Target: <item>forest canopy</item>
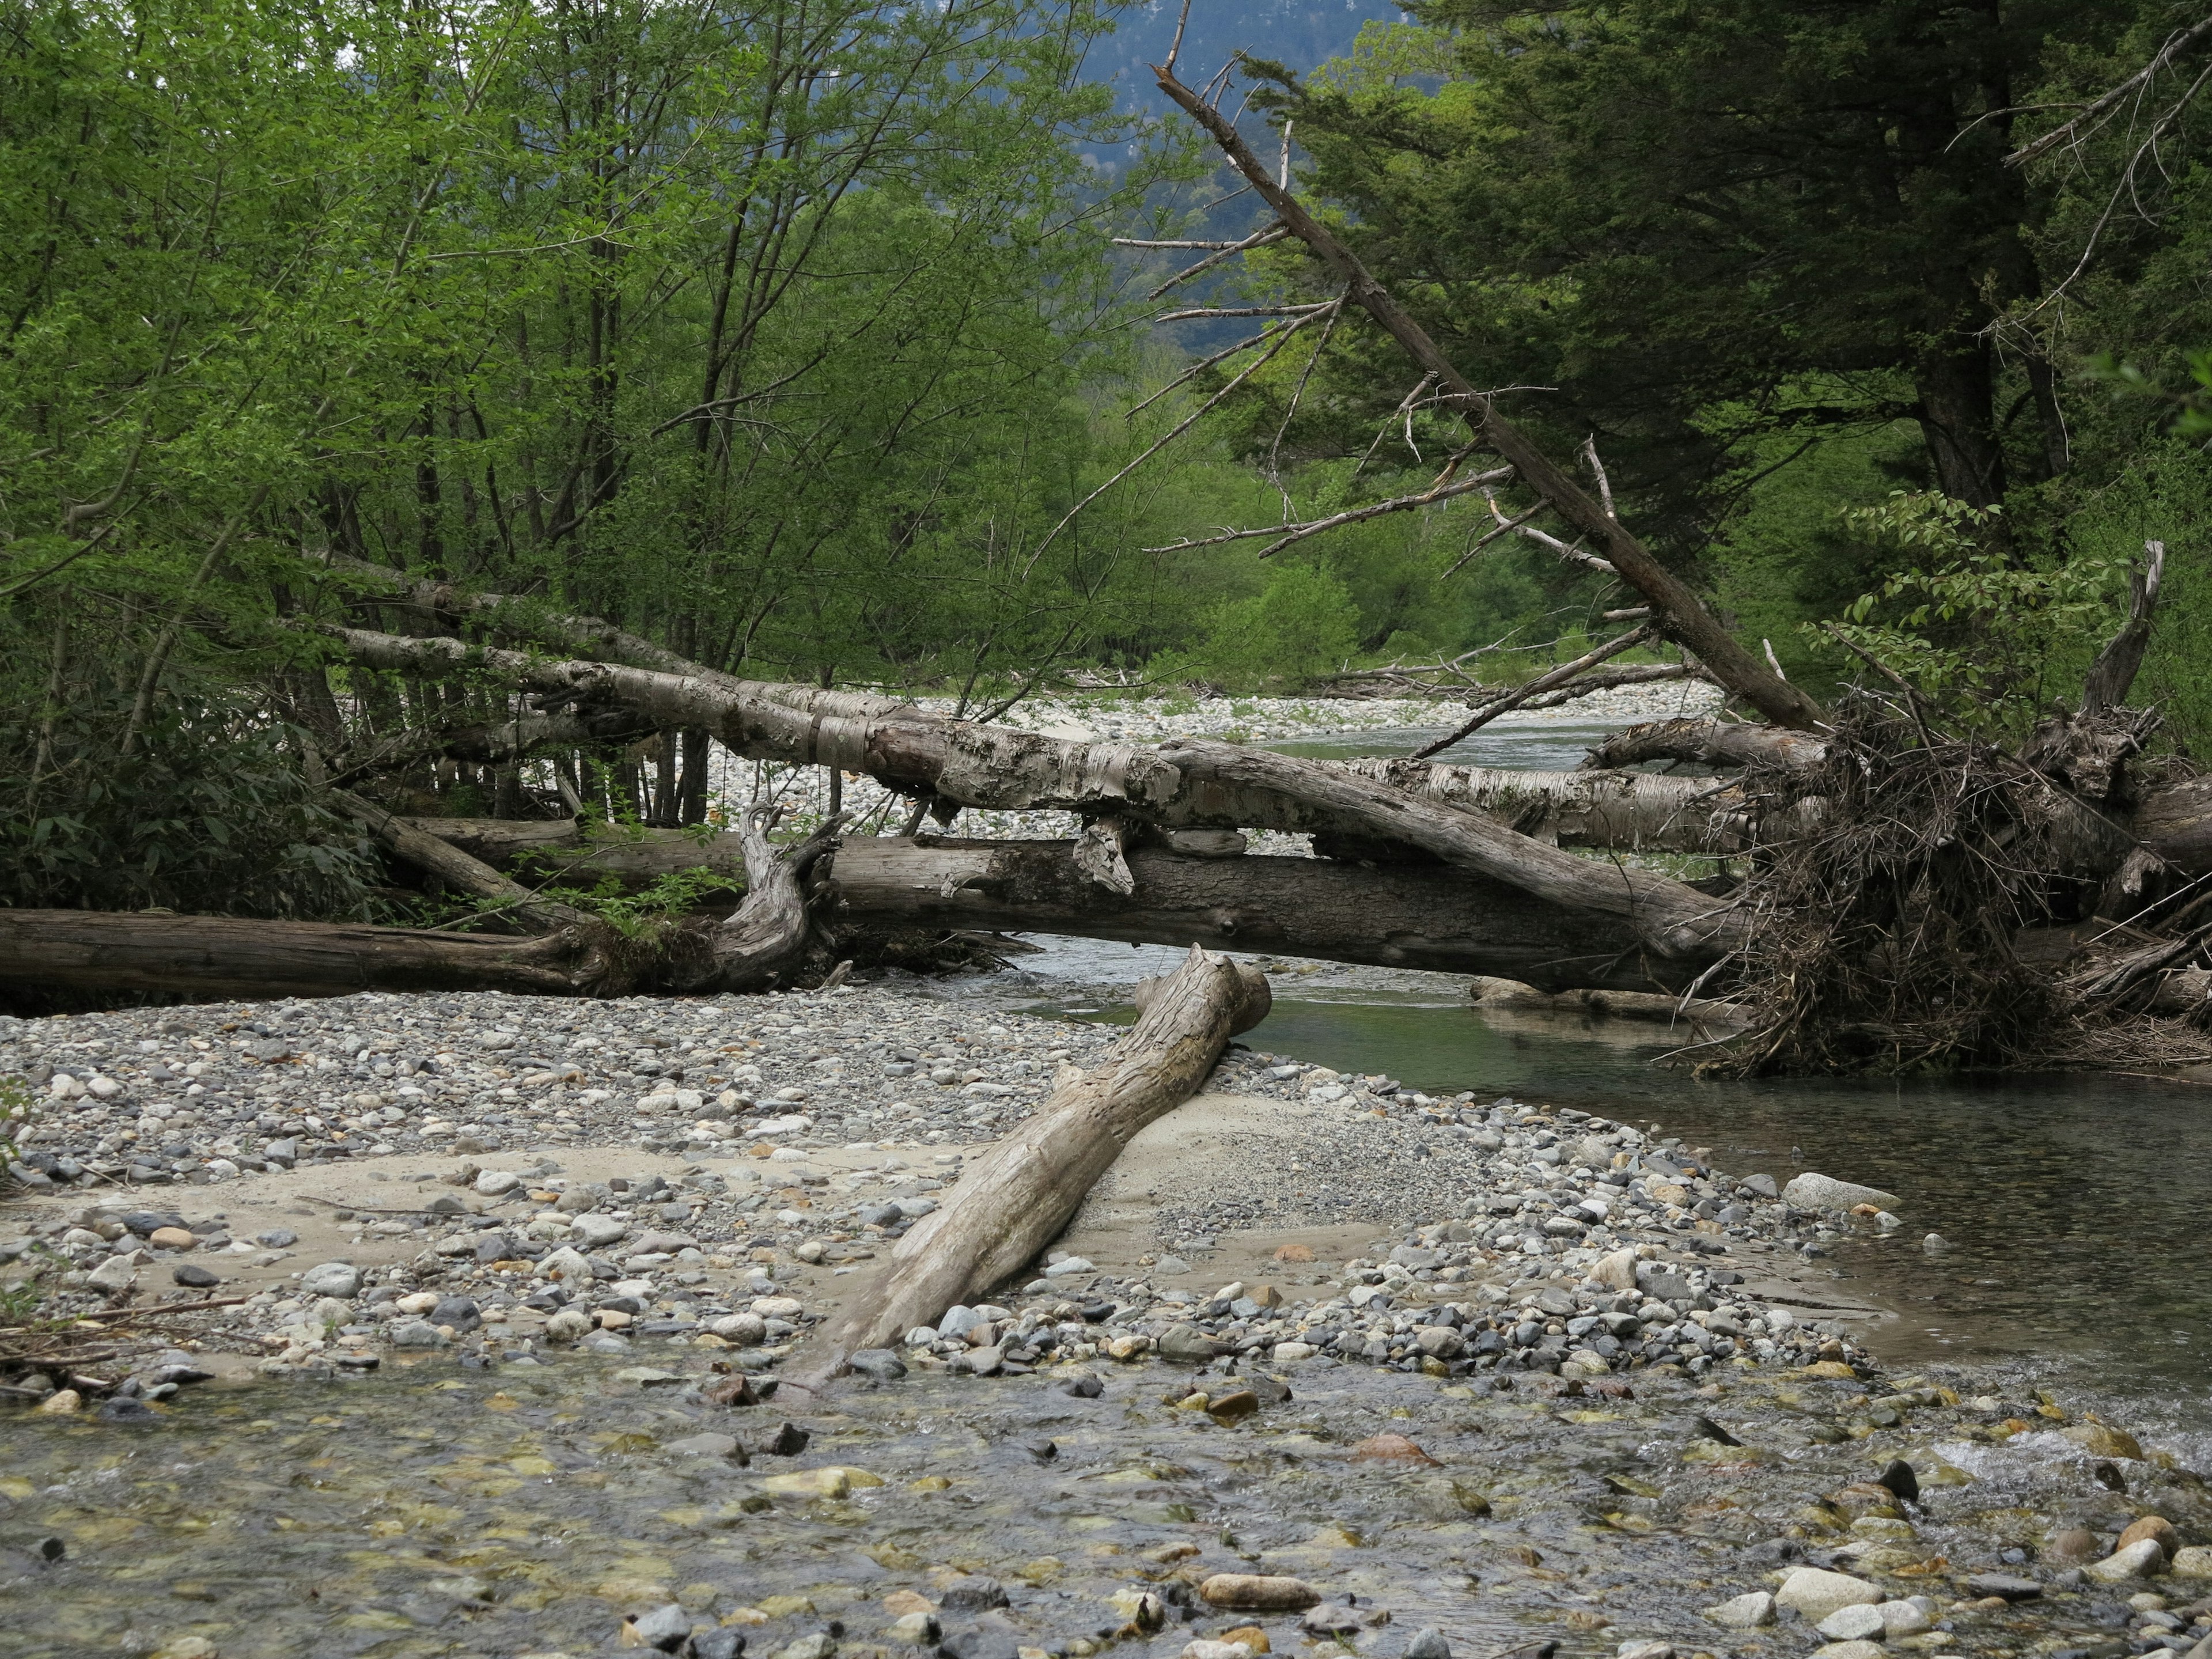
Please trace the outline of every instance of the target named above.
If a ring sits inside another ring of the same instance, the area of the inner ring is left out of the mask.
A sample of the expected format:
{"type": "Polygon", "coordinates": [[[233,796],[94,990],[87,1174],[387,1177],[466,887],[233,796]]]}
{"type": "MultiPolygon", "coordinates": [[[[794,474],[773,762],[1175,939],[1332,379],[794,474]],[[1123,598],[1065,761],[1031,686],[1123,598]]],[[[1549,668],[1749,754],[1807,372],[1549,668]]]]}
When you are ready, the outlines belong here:
{"type": "MultiPolygon", "coordinates": [[[[0,810],[9,901],[326,915],[359,910],[374,880],[362,839],[331,813],[316,769],[370,737],[514,716],[513,689],[364,669],[327,631],[365,615],[404,635],[462,632],[453,595],[510,594],[538,620],[598,617],[714,671],[818,685],[939,690],[975,709],[1061,679],[1296,690],[1373,665],[1460,659],[1471,675],[1518,678],[1589,649],[1633,594],[1502,526],[1523,503],[1444,480],[1462,438],[1379,331],[1292,239],[1170,283],[1200,252],[1130,244],[1236,242],[1269,221],[1188,126],[1098,78],[1163,14],[1083,0],[652,5],[21,5],[0,21],[0,810]],[[1269,554],[1228,530],[1335,521],[1269,554]]],[[[2140,684],[2183,747],[2212,743],[2212,692],[2195,670],[2212,617],[2206,550],[2206,178],[2191,94],[2207,55],[2188,13],[2134,0],[2001,6],[1623,3],[1562,9],[1435,0],[1321,64],[1232,59],[1244,127],[1437,342],[1557,456],[1586,453],[1623,515],[1741,640],[1820,692],[1871,659],[2014,735],[2069,696],[2121,615],[2147,538],[2171,547],[2160,623],[2140,684]],[[2103,112],[2033,156],[2014,154],[2086,106],[2103,112]]],[[[705,817],[707,736],[610,746],[573,790],[669,825],[705,817]]],[[[450,811],[531,811],[514,766],[422,768],[411,798],[450,811]]]]}

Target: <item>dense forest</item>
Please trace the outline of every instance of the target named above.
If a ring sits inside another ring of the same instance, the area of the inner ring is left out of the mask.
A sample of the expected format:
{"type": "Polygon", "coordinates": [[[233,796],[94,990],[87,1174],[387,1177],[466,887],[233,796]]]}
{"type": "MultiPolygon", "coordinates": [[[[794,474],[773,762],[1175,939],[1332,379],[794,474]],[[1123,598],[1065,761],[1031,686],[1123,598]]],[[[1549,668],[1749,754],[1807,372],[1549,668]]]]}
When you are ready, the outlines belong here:
{"type": "Polygon", "coordinates": [[[2157,704],[2175,757],[2212,742],[2212,559],[2197,530],[2212,481],[2207,179],[2193,99],[2212,59],[2212,29],[2149,3],[1528,6],[1430,0],[1404,16],[1037,0],[761,0],[754,5],[316,6],[34,3],[0,21],[1,893],[10,904],[365,919],[383,914],[373,844],[331,790],[367,787],[395,810],[530,818],[582,808],[672,827],[708,817],[707,720],[568,726],[551,768],[454,739],[538,708],[513,672],[452,675],[345,634],[593,656],[592,637],[745,682],[941,695],[976,714],[1044,686],[1334,690],[1376,665],[1455,663],[1458,678],[1510,684],[1568,662],[1680,663],[1693,638],[1634,574],[1532,522],[1549,497],[1528,465],[1481,473],[1459,424],[1478,396],[1577,476],[1784,700],[1783,723],[1870,673],[1971,740],[2013,743],[2073,700],[2129,608],[2148,541],[2167,551],[2133,701],[2157,704]],[[1456,394],[1356,290],[1367,280],[1479,391],[1456,394]],[[1139,67],[1164,53],[1197,94],[1178,109],[1139,67]],[[1286,228],[1274,185],[1310,204],[1328,246],[1286,228]],[[1334,38],[1335,56],[1285,63],[1285,50],[1334,38]]]}

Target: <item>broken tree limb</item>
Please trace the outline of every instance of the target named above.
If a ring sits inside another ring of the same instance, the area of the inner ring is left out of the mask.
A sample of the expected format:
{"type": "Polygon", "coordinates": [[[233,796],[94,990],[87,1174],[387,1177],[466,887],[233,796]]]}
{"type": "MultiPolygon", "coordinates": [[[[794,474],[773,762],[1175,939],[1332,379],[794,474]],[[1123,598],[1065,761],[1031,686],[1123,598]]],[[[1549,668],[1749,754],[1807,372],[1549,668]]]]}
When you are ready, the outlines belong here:
{"type": "Polygon", "coordinates": [[[1482,726],[1541,695],[1564,686],[1583,672],[1650,638],[1654,625],[1644,623],[1574,659],[1534,677],[1521,686],[1498,693],[1486,700],[1472,716],[1448,735],[1415,751],[1414,759],[1425,759],[1459,743],[1482,726]]]}
{"type": "Polygon", "coordinates": [[[1754,1015],[1743,1004],[1704,998],[1684,998],[1656,993],[1611,991],[1590,988],[1553,994],[1510,979],[1477,978],[1469,987],[1470,1000],[1483,1008],[1627,1019],[1738,1029],[1750,1023],[1754,1015]]]}
{"type": "Polygon", "coordinates": [[[777,815],[775,808],[757,805],[746,811],[738,832],[747,881],[746,896],[735,912],[714,927],[708,937],[708,968],[703,984],[726,992],[761,989],[796,966],[805,953],[811,933],[805,884],[817,861],[837,848],[842,816],[834,814],[801,843],[779,851],[766,839],[777,815]]]}
{"type": "Polygon", "coordinates": [[[1705,664],[1722,684],[1780,726],[1808,730],[1819,723],[1822,711],[1814,701],[1758,661],[1641,543],[1498,410],[1493,398],[1475,387],[1349,249],[1306,210],[1251,149],[1222,112],[1180,81],[1169,65],[1154,68],[1159,88],[1206,131],[1248,184],[1346,288],[1346,297],[1366,311],[1453,399],[1482,441],[1517,470],[1522,481],[1574,527],[1601,546],[1615,571],[1651,604],[1664,632],[1705,664]]]}
{"type": "Polygon", "coordinates": [[[447,841],[415,828],[412,823],[349,792],[335,789],[329,793],[333,803],[362,824],[392,854],[461,891],[495,907],[502,917],[526,933],[544,934],[566,929],[592,933],[605,929],[599,920],[568,904],[543,897],[447,841]]]}
{"type": "Polygon", "coordinates": [[[1678,718],[1637,725],[1609,737],[1591,749],[1583,765],[1585,770],[1610,769],[1660,759],[1726,767],[1755,765],[1794,769],[1813,766],[1826,757],[1826,744],[1817,737],[1762,724],[1705,718],[1678,718]]]}
{"type": "Polygon", "coordinates": [[[1139,1020],[1091,1072],[1066,1068],[1052,1093],[1033,1115],[969,1164],[948,1201],[899,1239],[884,1269],[831,1335],[799,1386],[814,1390],[844,1370],[854,1352],[895,1345],[914,1327],[933,1324],[951,1305],[988,1290],[1031,1263],[1070,1221],[1091,1188],[1138,1133],[1197,1091],[1233,1035],[1255,1026],[1267,1013],[1271,997],[1264,975],[1193,947],[1182,966],[1154,986],[1139,1020]]]}

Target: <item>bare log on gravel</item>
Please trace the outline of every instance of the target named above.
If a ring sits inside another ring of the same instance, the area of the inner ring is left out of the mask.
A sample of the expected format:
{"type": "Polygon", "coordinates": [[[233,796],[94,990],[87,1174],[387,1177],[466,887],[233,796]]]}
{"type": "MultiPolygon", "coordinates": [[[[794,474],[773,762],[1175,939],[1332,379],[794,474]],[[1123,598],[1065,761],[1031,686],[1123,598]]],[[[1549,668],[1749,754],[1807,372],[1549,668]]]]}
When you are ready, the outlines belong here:
{"type": "Polygon", "coordinates": [[[596,933],[568,929],[533,939],[447,933],[398,928],[204,916],[0,908],[0,983],[22,992],[167,993],[191,1000],[343,995],[362,991],[497,991],[539,995],[592,995],[605,985],[605,963],[596,933]]]}
{"type": "MultiPolygon", "coordinates": [[[[826,890],[838,926],[869,933],[914,928],[1033,933],[1172,945],[1196,945],[1373,965],[1504,976],[1548,987],[1653,991],[1688,982],[1695,968],[1649,958],[1621,920],[1561,910],[1510,887],[1455,872],[1435,862],[1365,866],[1320,858],[1189,855],[1163,846],[1135,845],[1125,855],[1133,884],[1127,894],[1101,888],[1081,866],[1073,841],[975,840],[927,836],[847,838],[826,866],[826,890]]],[[[678,831],[646,832],[588,845],[573,824],[418,819],[493,863],[527,853],[537,864],[557,860],[579,881],[609,876],[636,883],[690,868],[738,878],[734,834],[702,842],[678,831]]]]}
{"type": "Polygon", "coordinates": [[[1194,947],[1181,969],[1151,985],[1139,1020],[1088,1073],[1066,1067],[1051,1094],[1032,1115],[970,1164],[947,1202],[898,1240],[884,1270],[833,1334],[799,1386],[811,1389],[842,1372],[854,1352],[892,1346],[915,1326],[933,1324],[948,1307],[988,1289],[1030,1264],[1070,1221],[1093,1186],[1140,1130],[1188,1098],[1202,1085],[1231,1036],[1258,1024],[1269,1011],[1270,995],[1264,975],[1194,947]]]}

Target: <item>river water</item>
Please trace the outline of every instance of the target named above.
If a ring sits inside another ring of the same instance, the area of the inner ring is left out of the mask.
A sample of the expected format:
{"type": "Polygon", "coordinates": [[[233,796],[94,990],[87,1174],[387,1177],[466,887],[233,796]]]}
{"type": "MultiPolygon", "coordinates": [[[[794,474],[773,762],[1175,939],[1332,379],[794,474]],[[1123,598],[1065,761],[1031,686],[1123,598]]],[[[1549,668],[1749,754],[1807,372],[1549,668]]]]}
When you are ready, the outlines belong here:
{"type": "MultiPolygon", "coordinates": [[[[1244,1041],[1255,1048],[1358,1073],[1384,1073],[1427,1093],[1475,1092],[1578,1108],[1664,1128],[1711,1151],[1719,1168],[1788,1176],[1811,1169],[1899,1194],[1908,1228],[1890,1238],[1840,1242],[1834,1265],[1856,1291],[1899,1314],[1874,1344],[1897,1364],[2002,1358],[2110,1392],[2212,1431],[2212,1087],[2144,1077],[2089,1074],[1901,1079],[1699,1080],[1681,1049],[1691,1037],[1649,1023],[1480,1009],[1455,976],[1309,964],[1276,977],[1275,1012],[1244,1041]]],[[[1172,951],[1041,938],[1048,951],[1021,963],[1057,1008],[1114,1010],[1113,988],[1162,970],[1172,951]]],[[[1437,759],[1524,769],[1571,769],[1607,726],[1531,723],[1491,726],[1437,759]]],[[[1406,754],[1443,733],[1441,728],[1374,732],[1276,745],[1320,757],[1406,754]]]]}

